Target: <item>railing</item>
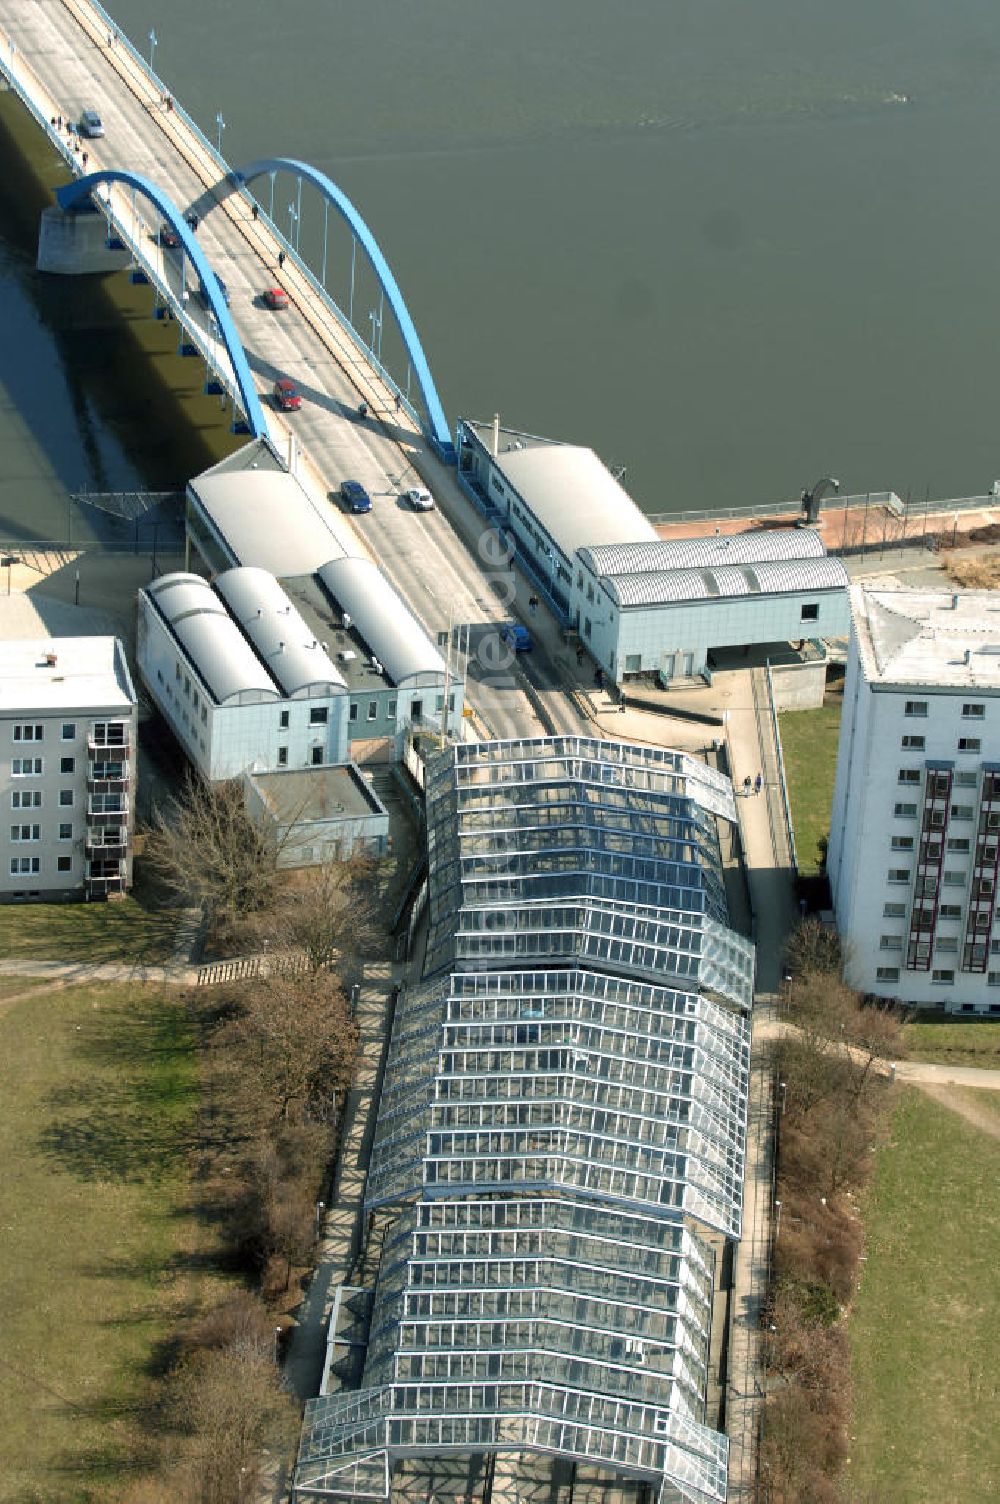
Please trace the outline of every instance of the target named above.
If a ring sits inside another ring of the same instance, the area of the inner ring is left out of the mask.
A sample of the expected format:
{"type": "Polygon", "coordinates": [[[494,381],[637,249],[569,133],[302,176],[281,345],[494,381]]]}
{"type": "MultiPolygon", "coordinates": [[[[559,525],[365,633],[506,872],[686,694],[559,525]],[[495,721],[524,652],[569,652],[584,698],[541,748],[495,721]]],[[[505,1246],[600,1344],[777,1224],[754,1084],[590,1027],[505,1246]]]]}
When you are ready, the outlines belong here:
{"type": "Polygon", "coordinates": [[[783,753],[778,720],[775,707],[771,666],[768,658],[765,663],[765,670],[769,712],[776,756],[778,779],[792,871],[797,878],[798,872],[797,855],[791,811],[783,759],[783,753]]]}

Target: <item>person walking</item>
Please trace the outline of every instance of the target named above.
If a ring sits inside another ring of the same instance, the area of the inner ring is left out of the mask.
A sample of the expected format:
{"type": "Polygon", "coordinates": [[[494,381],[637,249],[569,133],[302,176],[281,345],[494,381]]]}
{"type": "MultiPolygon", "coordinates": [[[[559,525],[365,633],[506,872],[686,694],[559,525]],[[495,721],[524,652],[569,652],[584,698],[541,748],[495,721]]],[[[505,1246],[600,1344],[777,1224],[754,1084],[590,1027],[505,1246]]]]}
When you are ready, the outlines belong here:
{"type": "Polygon", "coordinates": [[[754,786],[755,795],[759,795],[761,791],[763,781],[762,774],[758,772],[755,779],[754,786]]]}
{"type": "Polygon", "coordinates": [[[252,205],[252,218],[254,221],[258,221],[259,210],[258,206],[255,201],[252,205]]]}
{"type": "Polygon", "coordinates": [[[279,250],[278,257],[278,266],[279,270],[283,267],[285,259],[285,254],[284,250],[279,250]]]}
{"type": "Polygon", "coordinates": [[[743,788],[744,796],[747,797],[750,795],[753,785],[753,781],[751,775],[747,774],[743,781],[743,788]]]}

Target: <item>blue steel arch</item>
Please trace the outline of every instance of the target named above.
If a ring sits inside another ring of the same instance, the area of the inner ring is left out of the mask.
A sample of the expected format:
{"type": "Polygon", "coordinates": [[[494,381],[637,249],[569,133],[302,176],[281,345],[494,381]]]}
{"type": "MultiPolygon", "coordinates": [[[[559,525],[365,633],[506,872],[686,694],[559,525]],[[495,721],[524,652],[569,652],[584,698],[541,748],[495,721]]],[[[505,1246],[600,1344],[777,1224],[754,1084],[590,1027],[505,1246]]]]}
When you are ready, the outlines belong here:
{"type": "Polygon", "coordinates": [[[454,444],[440,399],[420,340],[396,280],[377,241],[356,207],[333,181],[311,165],[298,160],[279,158],[258,159],[236,172],[237,182],[249,182],[260,176],[278,171],[287,171],[309,182],[336,208],[362,246],[395,317],[423,397],[430,427],[430,438],[440,457],[453,463],[455,458],[454,444]]]}
{"type": "Polygon", "coordinates": [[[108,169],[86,175],[58,189],[56,195],[61,208],[68,211],[88,199],[102,183],[122,182],[139,192],[154,205],[162,217],[176,232],[200,280],[230,359],[244,414],[254,438],[268,437],[267,421],[258,396],[243,347],[211,267],[182,213],[164,191],[144,176],[127,171],[108,169]]]}

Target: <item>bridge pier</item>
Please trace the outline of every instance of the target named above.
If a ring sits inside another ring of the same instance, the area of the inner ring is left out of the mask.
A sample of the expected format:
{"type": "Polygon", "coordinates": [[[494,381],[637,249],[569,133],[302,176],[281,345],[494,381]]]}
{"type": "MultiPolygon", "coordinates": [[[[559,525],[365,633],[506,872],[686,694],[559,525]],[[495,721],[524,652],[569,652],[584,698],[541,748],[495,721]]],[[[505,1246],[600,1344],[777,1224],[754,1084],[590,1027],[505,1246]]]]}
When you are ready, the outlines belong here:
{"type": "Polygon", "coordinates": [[[109,249],[107,242],[107,225],[103,215],[97,212],[83,212],[65,211],[56,205],[43,210],[40,221],[36,268],[42,272],[64,274],[99,274],[125,269],[131,264],[132,258],[127,249],[109,249]]]}

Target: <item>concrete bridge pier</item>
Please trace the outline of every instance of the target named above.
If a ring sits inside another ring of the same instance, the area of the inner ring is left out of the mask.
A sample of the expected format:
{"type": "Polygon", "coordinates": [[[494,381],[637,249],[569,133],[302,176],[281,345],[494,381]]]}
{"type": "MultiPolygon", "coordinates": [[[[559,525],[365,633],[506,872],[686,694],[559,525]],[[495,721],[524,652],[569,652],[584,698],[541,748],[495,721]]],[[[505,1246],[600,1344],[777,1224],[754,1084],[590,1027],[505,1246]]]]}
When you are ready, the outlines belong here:
{"type": "Polygon", "coordinates": [[[38,271],[61,274],[86,274],[105,273],[125,269],[132,263],[128,249],[109,249],[107,243],[108,231],[105,217],[98,212],[65,211],[56,205],[42,210],[36,265],[38,271]]]}

